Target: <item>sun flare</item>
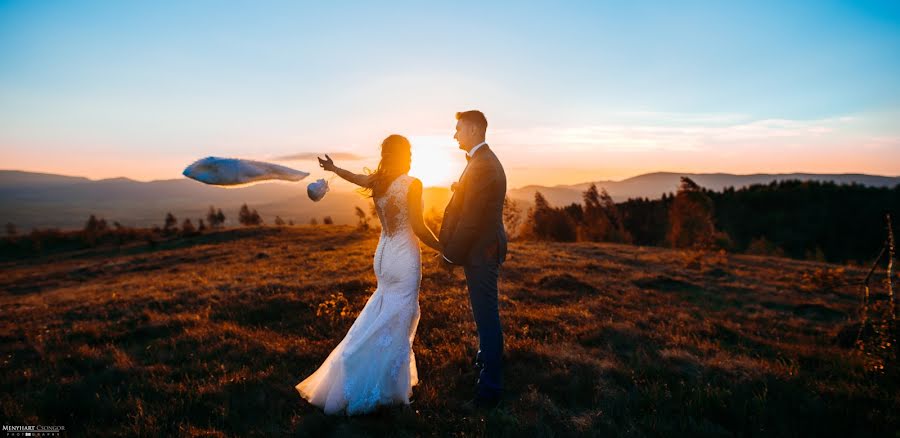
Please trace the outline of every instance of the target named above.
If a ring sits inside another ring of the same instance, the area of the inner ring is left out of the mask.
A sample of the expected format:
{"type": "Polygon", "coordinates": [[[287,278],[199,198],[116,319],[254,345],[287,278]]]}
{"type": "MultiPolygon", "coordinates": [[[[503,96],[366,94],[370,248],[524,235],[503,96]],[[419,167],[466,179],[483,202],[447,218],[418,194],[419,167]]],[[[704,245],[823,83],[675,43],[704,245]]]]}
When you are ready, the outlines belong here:
{"type": "Polygon", "coordinates": [[[425,187],[441,186],[446,187],[459,176],[465,165],[464,152],[456,147],[456,143],[453,139],[440,136],[410,136],[410,141],[412,145],[412,159],[410,175],[419,178],[425,187]]]}

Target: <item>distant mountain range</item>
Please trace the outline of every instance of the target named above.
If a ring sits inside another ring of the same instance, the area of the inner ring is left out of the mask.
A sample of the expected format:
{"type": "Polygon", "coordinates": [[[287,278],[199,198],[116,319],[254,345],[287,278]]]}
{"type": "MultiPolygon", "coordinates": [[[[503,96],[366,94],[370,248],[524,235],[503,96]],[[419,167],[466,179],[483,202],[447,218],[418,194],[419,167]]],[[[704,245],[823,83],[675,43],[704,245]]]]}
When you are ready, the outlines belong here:
{"type": "Polygon", "coordinates": [[[210,205],[221,208],[226,216],[226,225],[237,225],[237,212],[243,203],[258,211],[266,223],[273,223],[276,215],[296,223],[308,223],[313,216],[321,223],[323,216],[331,216],[338,224],[355,222],[354,207],[359,206],[369,212],[368,200],[353,192],[332,191],[316,204],[306,196],[306,183],[273,182],[236,188],[225,188],[205,185],[186,178],[145,182],[122,178],[96,180],[58,175],[5,170],[0,172],[0,221],[13,223],[23,230],[35,227],[81,228],[91,213],[104,218],[111,224],[115,220],[126,226],[142,226],[162,225],[166,212],[172,212],[180,222],[185,218],[191,218],[195,226],[198,218],[204,218],[210,205]]]}
{"type": "MultiPolygon", "coordinates": [[[[115,220],[126,226],[144,226],[161,225],[167,212],[172,212],[178,219],[191,218],[195,225],[198,218],[204,218],[209,205],[221,208],[227,217],[226,225],[237,224],[237,213],[243,202],[260,213],[266,223],[273,223],[276,215],[299,224],[309,222],[312,217],[321,222],[323,216],[331,216],[336,223],[355,223],[354,207],[358,206],[369,214],[371,201],[350,190],[333,190],[316,204],[306,196],[306,180],[300,183],[274,182],[229,189],[205,185],[189,179],[177,179],[142,182],[124,178],[93,180],[87,178],[11,170],[0,170],[0,223],[13,223],[23,232],[35,227],[82,228],[90,213],[105,218],[110,224],[115,220]]],[[[603,187],[618,201],[636,197],[659,198],[663,193],[676,191],[681,176],[688,176],[702,186],[716,190],[731,186],[737,188],[752,184],[791,179],[855,183],[882,187],[900,184],[900,178],[860,174],[757,174],[751,175],[715,174],[696,174],[660,172],[641,175],[621,181],[596,181],[597,187],[603,187]]],[[[581,201],[582,194],[591,183],[549,187],[530,186],[509,190],[509,197],[530,204],[533,200],[535,191],[541,191],[551,204],[562,205],[581,201]]],[[[426,209],[435,208],[441,211],[449,200],[450,192],[445,188],[428,188],[425,193],[426,209]]]]}

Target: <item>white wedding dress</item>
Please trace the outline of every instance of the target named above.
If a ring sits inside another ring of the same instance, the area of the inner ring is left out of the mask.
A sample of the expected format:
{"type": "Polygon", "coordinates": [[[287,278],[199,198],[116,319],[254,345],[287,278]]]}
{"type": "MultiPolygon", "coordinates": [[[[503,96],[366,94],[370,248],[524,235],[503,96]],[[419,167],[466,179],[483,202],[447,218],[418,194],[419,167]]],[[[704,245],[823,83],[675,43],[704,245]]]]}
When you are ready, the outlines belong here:
{"type": "Polygon", "coordinates": [[[330,414],[345,412],[349,415],[371,412],[378,406],[400,403],[409,404],[413,386],[418,383],[417,369],[412,346],[420,316],[418,293],[421,280],[421,254],[419,244],[408,219],[407,191],[413,177],[402,175],[394,180],[383,195],[375,198],[376,211],[383,227],[374,257],[374,270],[377,280],[377,287],[344,338],[334,349],[315,372],[296,386],[301,396],[330,414]]]}

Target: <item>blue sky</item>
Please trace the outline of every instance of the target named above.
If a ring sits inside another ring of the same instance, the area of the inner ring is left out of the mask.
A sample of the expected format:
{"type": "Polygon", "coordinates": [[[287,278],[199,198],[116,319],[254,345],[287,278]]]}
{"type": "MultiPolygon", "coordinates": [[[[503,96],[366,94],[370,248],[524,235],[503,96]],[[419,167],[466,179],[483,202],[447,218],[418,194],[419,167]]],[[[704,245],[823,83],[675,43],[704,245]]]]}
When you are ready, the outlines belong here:
{"type": "MultiPolygon", "coordinates": [[[[445,183],[465,163],[451,140],[455,111],[479,107],[492,123],[488,139],[508,167],[513,187],[532,181],[546,184],[620,178],[654,170],[752,172],[808,171],[900,174],[900,2],[585,2],[581,3],[479,2],[334,2],[327,5],[296,2],[66,2],[0,1],[0,144],[5,168],[101,177],[126,176],[141,180],[177,178],[186,164],[207,154],[269,159],[302,152],[344,151],[371,158],[383,136],[395,132],[412,137],[421,165],[417,171],[443,175],[433,183],[445,183]]],[[[284,163],[306,170],[316,170],[311,162],[284,163]]],[[[370,158],[347,166],[374,165],[370,158]]]]}

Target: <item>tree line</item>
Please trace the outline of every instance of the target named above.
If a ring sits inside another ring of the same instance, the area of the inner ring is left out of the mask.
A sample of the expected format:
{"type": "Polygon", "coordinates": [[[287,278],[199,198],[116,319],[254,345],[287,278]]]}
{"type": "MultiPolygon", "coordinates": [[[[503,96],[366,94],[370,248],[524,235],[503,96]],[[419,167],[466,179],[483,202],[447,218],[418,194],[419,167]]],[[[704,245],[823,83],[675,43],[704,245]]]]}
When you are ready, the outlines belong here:
{"type": "MultiPolygon", "coordinates": [[[[828,182],[789,180],[753,185],[739,189],[729,187],[719,192],[703,188],[687,177],[682,177],[676,193],[663,193],[660,199],[631,198],[623,202],[614,202],[606,190],[592,185],[582,194],[582,202],[560,207],[553,207],[540,192],[535,192],[534,203],[525,212],[519,202],[505,198],[503,215],[505,226],[511,239],[573,242],[580,241],[609,242],[682,248],[722,249],[733,252],[801,258],[832,262],[855,261],[862,264],[876,256],[884,240],[884,212],[900,212],[900,185],[890,188],[828,182]]],[[[6,223],[6,237],[0,241],[0,256],[35,255],[50,249],[76,249],[109,243],[118,244],[135,240],[145,240],[153,245],[159,238],[193,236],[225,226],[226,217],[222,210],[210,206],[205,218],[179,220],[170,212],[166,214],[162,225],[146,229],[127,227],[117,222],[109,225],[105,219],[90,215],[82,230],[68,232],[55,229],[34,230],[21,236],[13,223],[6,223]]],[[[259,226],[265,224],[258,212],[244,204],[238,212],[238,222],[244,226],[259,226]]],[[[370,214],[355,206],[359,229],[370,230],[378,225],[373,205],[370,214]]],[[[438,233],[442,214],[433,207],[425,215],[426,224],[438,233]]],[[[277,216],[273,223],[278,226],[294,225],[294,221],[277,216]]],[[[324,216],[322,224],[334,224],[331,216],[324,216]]],[[[309,222],[315,226],[319,221],[313,217],[309,222]]]]}
{"type": "MultiPolygon", "coordinates": [[[[186,238],[200,235],[208,231],[224,228],[227,219],[222,209],[210,206],[204,218],[184,218],[181,222],[171,211],[165,214],[162,224],[146,228],[129,227],[115,221],[111,224],[104,218],[91,213],[83,228],[76,230],[62,230],[55,228],[33,229],[28,233],[20,233],[15,224],[11,223],[5,224],[5,235],[0,241],[0,259],[7,259],[40,255],[45,253],[88,248],[107,245],[119,246],[129,242],[144,241],[153,247],[162,240],[174,238],[186,238]]],[[[238,211],[237,218],[239,224],[246,227],[266,225],[256,209],[251,209],[245,202],[238,211]]],[[[277,226],[293,226],[295,222],[291,219],[286,221],[277,215],[273,223],[277,226]]],[[[331,216],[325,216],[322,220],[323,225],[334,224],[331,216]]],[[[311,218],[310,224],[318,224],[317,218],[311,218]]]]}
{"type": "Polygon", "coordinates": [[[515,238],[560,241],[600,241],[683,248],[724,249],[728,251],[811,259],[833,262],[854,261],[862,263],[876,256],[884,240],[884,212],[900,212],[900,185],[890,188],[828,182],[789,180],[753,185],[739,189],[729,187],[719,192],[702,188],[689,178],[683,176],[676,193],[664,193],[660,199],[634,198],[616,204],[604,189],[598,190],[594,184],[583,193],[583,202],[553,208],[539,191],[535,193],[534,205],[523,213],[517,203],[508,199],[504,214],[508,232],[515,238]]]}

